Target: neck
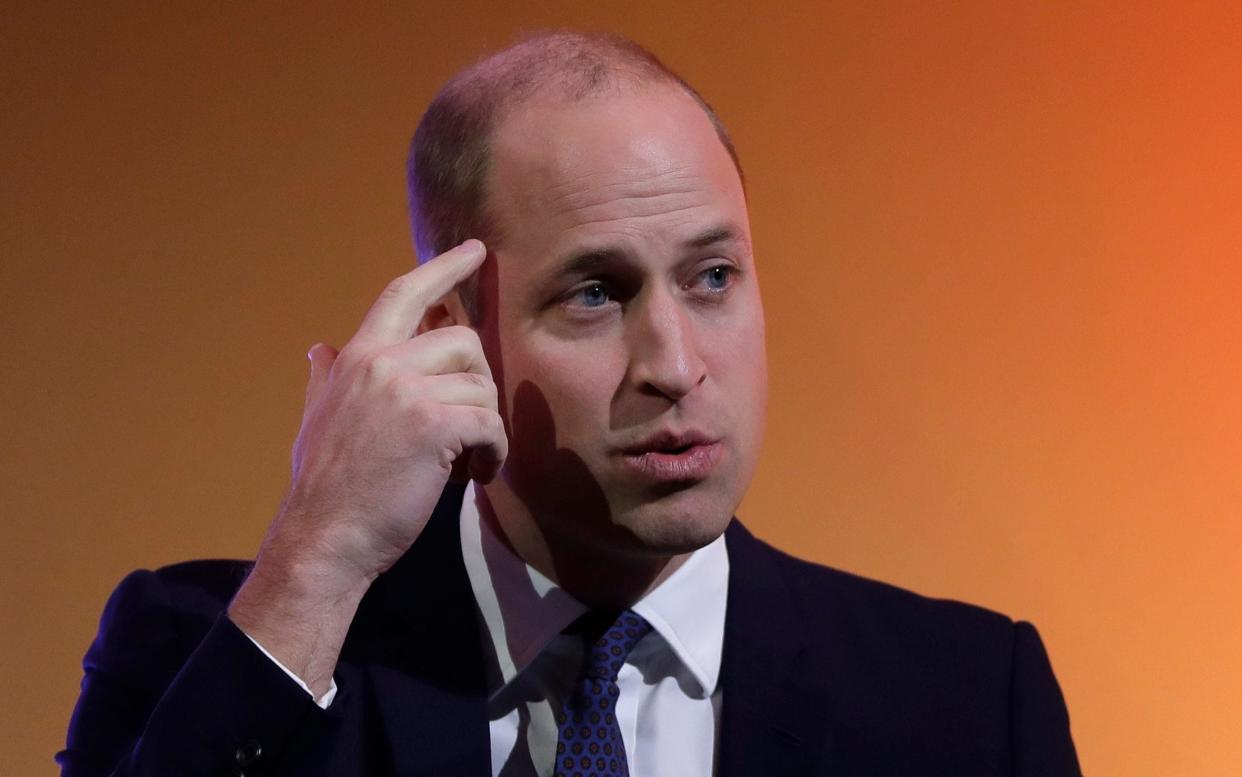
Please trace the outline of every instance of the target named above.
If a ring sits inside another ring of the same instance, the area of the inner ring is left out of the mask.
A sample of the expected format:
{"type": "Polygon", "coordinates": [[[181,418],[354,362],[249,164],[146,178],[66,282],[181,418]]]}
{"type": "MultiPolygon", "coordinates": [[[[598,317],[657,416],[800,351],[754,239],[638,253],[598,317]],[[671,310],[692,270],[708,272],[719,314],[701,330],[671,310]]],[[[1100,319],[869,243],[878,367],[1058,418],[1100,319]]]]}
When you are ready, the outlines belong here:
{"type": "Polygon", "coordinates": [[[594,543],[557,528],[574,517],[562,516],[537,516],[498,479],[492,483],[476,488],[480,519],[488,523],[495,533],[518,556],[588,607],[599,609],[626,609],[674,573],[689,557],[691,553],[667,554],[625,551],[599,543],[594,543]]]}

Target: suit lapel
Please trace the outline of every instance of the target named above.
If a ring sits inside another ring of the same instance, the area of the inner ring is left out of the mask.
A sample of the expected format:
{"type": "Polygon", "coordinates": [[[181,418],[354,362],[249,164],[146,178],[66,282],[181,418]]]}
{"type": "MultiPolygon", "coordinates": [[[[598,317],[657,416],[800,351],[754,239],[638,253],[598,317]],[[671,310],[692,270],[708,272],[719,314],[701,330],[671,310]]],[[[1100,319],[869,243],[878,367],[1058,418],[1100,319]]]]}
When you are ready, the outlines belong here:
{"type": "MultiPolygon", "coordinates": [[[[459,519],[463,488],[449,485],[421,537],[401,561],[377,581],[361,606],[356,623],[367,624],[346,648],[364,668],[396,776],[439,775],[485,776],[491,772],[483,653],[475,602],[461,555],[459,519]]],[[[822,769],[830,753],[825,693],[802,635],[805,609],[776,552],[759,542],[735,519],[726,533],[730,573],[721,676],[723,700],[717,777],[744,777],[755,774],[803,774],[822,769]]]]}
{"type": "Polygon", "coordinates": [[[402,560],[378,580],[364,603],[369,624],[366,652],[371,654],[363,661],[396,775],[490,775],[490,752],[483,657],[475,603],[460,551],[459,517],[463,488],[451,484],[444,492],[423,534],[402,560]]]}
{"type": "Polygon", "coordinates": [[[824,767],[827,727],[822,703],[824,692],[818,685],[804,638],[802,603],[775,551],[756,540],[736,519],[725,533],[730,562],[730,574],[721,675],[723,703],[717,777],[744,777],[757,774],[804,774],[818,771],[824,767]]]}

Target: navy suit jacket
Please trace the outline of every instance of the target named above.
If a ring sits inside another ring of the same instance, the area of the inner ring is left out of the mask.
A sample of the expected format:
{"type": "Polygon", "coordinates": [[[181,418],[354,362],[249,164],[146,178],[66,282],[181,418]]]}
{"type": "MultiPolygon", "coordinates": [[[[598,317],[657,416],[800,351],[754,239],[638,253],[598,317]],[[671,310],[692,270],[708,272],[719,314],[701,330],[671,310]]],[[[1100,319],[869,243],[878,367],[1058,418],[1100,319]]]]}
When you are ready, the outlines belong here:
{"type": "MultiPolygon", "coordinates": [[[[251,566],[238,561],[199,561],[128,575],[106,605],[98,636],[85,656],[82,689],[60,760],[63,777],[210,775],[331,775],[335,777],[490,776],[490,744],[481,635],[475,603],[461,556],[458,523],[462,489],[449,487],[417,544],[366,594],[348,635],[335,675],[340,690],[329,710],[322,710],[232,624],[223,612],[251,566]]],[[[893,587],[792,558],[756,539],[735,519],[726,531],[730,570],[722,671],[723,704],[717,768],[719,777],[758,775],[954,775],[1056,776],[1080,774],[1062,696],[1034,627],[963,603],[930,599],[893,587]]]]}

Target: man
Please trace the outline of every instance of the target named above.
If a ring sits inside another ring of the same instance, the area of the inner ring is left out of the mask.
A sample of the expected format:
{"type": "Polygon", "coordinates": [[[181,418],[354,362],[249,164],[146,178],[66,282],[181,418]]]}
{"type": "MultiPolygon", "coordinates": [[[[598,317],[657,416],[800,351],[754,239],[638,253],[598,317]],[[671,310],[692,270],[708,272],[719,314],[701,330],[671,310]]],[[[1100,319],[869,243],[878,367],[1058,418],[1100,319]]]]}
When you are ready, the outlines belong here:
{"type": "Polygon", "coordinates": [[[61,761],[65,774],[512,775],[986,774],[1057,775],[1078,773],[1063,702],[1034,628],[967,605],[933,600],[791,559],[753,539],[732,517],[757,464],[766,393],[762,312],[741,175],[727,134],[701,97],[635,44],[608,37],[550,34],[530,39],[459,74],[437,96],[415,134],[410,175],[415,237],[424,264],[388,285],[344,348],[315,345],[291,485],[254,563],[199,562],[131,575],[108,604],[61,761]]]}

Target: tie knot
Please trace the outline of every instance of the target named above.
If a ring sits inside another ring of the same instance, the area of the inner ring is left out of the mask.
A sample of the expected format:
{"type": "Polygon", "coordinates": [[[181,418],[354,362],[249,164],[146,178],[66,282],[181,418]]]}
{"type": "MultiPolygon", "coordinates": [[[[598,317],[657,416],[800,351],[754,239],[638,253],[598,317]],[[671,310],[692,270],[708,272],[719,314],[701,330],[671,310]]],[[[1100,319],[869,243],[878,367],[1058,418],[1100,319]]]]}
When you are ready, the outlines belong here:
{"type": "Polygon", "coordinates": [[[618,614],[594,612],[584,616],[584,632],[594,639],[588,647],[583,675],[615,682],[619,671],[626,658],[635,646],[652,628],[648,622],[632,610],[625,610],[618,614]]]}

